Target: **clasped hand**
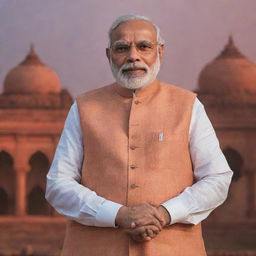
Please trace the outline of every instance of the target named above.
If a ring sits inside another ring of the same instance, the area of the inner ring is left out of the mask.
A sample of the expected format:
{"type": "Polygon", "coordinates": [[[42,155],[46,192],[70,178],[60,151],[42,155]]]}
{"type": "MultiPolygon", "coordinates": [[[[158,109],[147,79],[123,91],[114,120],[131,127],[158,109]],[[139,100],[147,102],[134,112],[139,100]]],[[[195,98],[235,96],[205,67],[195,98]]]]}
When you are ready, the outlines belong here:
{"type": "Polygon", "coordinates": [[[124,206],[120,208],[117,214],[116,220],[116,224],[120,227],[124,229],[126,233],[128,233],[134,240],[139,242],[148,241],[155,237],[161,232],[162,228],[170,222],[170,218],[169,214],[166,209],[162,206],[154,206],[148,203],[141,204],[129,207],[124,206]]]}

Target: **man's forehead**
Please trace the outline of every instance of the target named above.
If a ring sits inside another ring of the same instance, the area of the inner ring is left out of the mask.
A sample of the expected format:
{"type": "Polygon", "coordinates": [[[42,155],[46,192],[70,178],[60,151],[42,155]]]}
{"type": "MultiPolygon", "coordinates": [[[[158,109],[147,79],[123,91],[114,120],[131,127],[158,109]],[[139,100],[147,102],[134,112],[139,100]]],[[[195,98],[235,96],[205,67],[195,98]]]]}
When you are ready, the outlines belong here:
{"type": "Polygon", "coordinates": [[[130,38],[136,37],[137,39],[144,40],[156,40],[156,30],[154,26],[149,22],[142,20],[130,20],[132,21],[127,21],[122,23],[112,31],[111,38],[112,42],[120,40],[126,40],[130,38]]]}

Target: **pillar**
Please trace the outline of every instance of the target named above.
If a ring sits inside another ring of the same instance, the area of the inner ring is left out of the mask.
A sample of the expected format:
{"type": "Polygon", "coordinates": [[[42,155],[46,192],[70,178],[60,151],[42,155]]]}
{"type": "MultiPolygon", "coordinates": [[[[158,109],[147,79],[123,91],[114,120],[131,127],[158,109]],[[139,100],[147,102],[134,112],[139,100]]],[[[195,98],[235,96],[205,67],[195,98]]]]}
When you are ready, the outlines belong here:
{"type": "Polygon", "coordinates": [[[26,172],[24,168],[19,168],[17,169],[16,170],[16,196],[15,211],[15,215],[21,217],[26,215],[26,172]]]}

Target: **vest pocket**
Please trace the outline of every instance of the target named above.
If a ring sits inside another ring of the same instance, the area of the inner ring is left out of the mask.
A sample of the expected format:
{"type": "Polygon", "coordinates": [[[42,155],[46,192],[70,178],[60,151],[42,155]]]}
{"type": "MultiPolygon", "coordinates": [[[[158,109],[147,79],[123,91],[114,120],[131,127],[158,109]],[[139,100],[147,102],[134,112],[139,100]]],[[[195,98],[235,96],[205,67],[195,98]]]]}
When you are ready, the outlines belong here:
{"type": "Polygon", "coordinates": [[[145,167],[148,168],[157,170],[169,168],[175,166],[175,163],[182,161],[182,156],[184,156],[184,151],[188,149],[188,140],[186,134],[184,130],[178,130],[180,131],[170,132],[171,131],[166,132],[162,131],[156,132],[152,132],[149,136],[145,141],[145,167]]]}
{"type": "Polygon", "coordinates": [[[170,134],[163,132],[153,132],[145,142],[145,167],[148,168],[157,170],[162,169],[168,168],[172,151],[172,137],[170,134]]]}

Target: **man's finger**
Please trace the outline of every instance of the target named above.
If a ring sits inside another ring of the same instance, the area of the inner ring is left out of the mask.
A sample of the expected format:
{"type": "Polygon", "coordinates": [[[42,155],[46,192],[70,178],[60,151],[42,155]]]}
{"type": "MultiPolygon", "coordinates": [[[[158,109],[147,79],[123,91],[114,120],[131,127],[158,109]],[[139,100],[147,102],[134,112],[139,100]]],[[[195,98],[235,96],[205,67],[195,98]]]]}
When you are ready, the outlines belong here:
{"type": "Polygon", "coordinates": [[[144,241],[148,241],[152,239],[153,237],[151,239],[151,237],[146,234],[148,233],[146,233],[142,234],[142,236],[144,241]]]}
{"type": "Polygon", "coordinates": [[[164,219],[159,212],[157,208],[154,208],[154,212],[153,216],[162,224],[160,225],[164,225],[165,221],[164,219]]]}
{"type": "Polygon", "coordinates": [[[137,225],[136,222],[132,222],[131,224],[131,228],[136,228],[137,225]]]}
{"type": "Polygon", "coordinates": [[[151,237],[149,238],[154,238],[155,236],[155,234],[152,229],[148,228],[146,228],[146,232],[147,236],[151,237]]]}
{"type": "Polygon", "coordinates": [[[160,222],[156,218],[152,217],[153,218],[144,218],[139,220],[135,222],[134,223],[136,227],[144,226],[148,225],[152,225],[156,226],[159,230],[160,231],[162,230],[162,226],[160,222]]]}
{"type": "Polygon", "coordinates": [[[152,233],[156,235],[160,233],[159,229],[156,226],[152,225],[149,225],[145,226],[139,227],[132,229],[126,229],[125,232],[131,235],[140,235],[145,233],[148,234],[152,234],[152,233]],[[150,233],[147,233],[148,232],[150,233]]]}
{"type": "Polygon", "coordinates": [[[131,235],[131,238],[136,241],[139,242],[145,242],[151,240],[149,237],[145,236],[145,238],[141,235],[131,235]]]}
{"type": "Polygon", "coordinates": [[[156,235],[160,233],[160,230],[155,226],[150,226],[150,229],[155,233],[153,234],[157,234],[156,235]]]}
{"type": "Polygon", "coordinates": [[[144,233],[145,233],[146,230],[145,226],[141,226],[143,227],[138,227],[134,229],[126,229],[125,232],[132,235],[140,235],[144,233]]]}

